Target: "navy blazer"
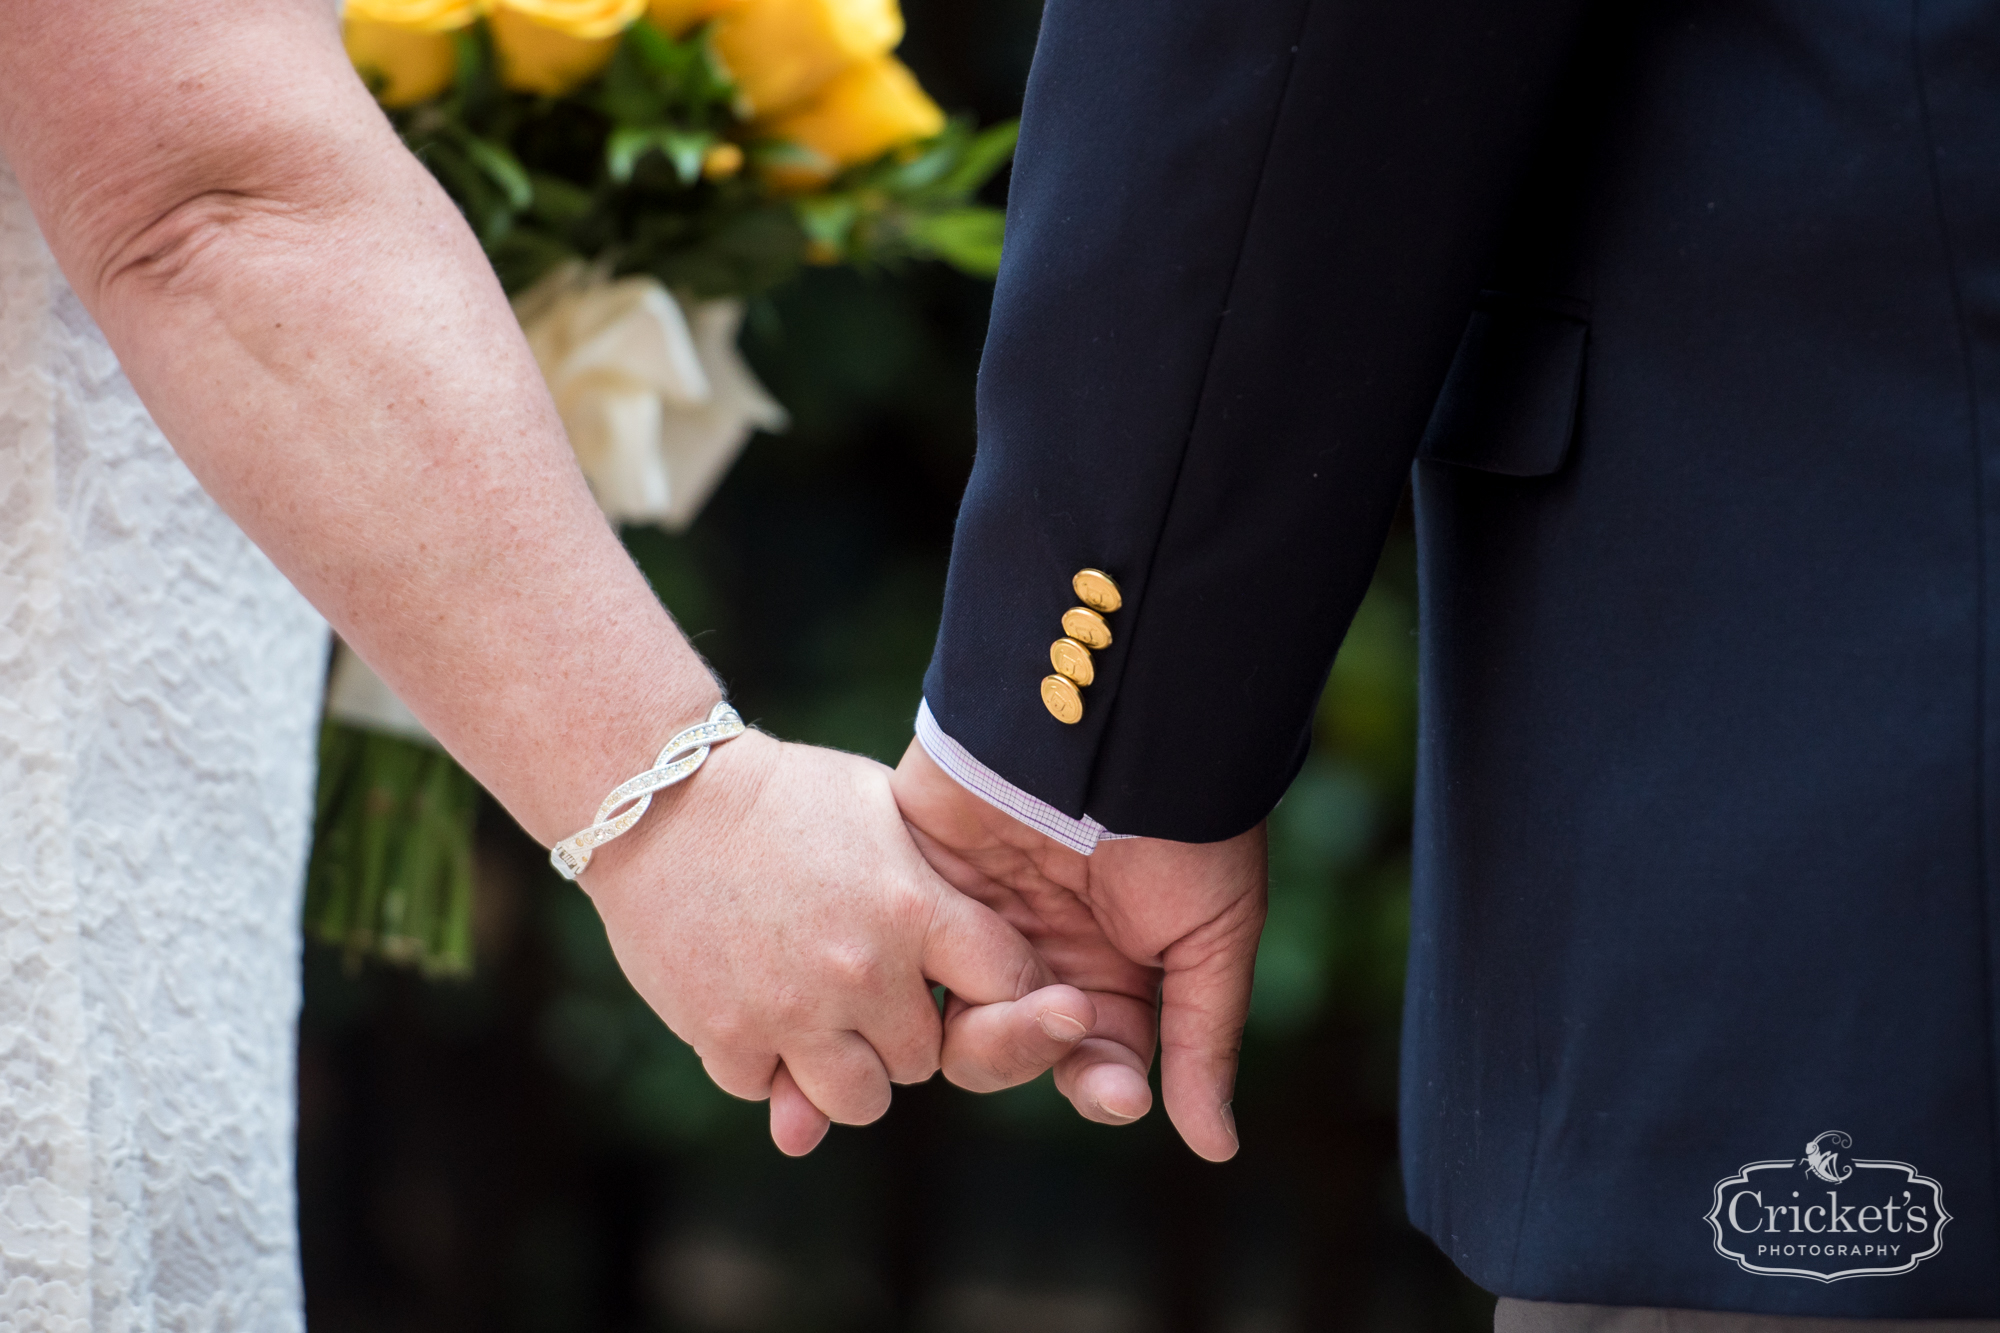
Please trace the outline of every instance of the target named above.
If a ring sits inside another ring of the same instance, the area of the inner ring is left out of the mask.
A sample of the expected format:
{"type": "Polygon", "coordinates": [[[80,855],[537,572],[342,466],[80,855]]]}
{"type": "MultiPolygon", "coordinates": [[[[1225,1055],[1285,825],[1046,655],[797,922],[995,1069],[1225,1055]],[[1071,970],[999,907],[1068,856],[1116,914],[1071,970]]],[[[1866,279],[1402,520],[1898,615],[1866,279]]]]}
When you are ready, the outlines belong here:
{"type": "Polygon", "coordinates": [[[979,401],[980,435],[926,697],[944,730],[1017,786],[1121,832],[1210,841],[1248,828],[1275,803],[1303,759],[1313,705],[1414,463],[1423,597],[1420,764],[1403,1087],[1404,1171],[1412,1217],[1478,1283],[1516,1298],[1838,1316],[2000,1317],[1995,1137],[2000,652],[1988,627],[2000,588],[2000,326],[2000,0],[1680,0],[1587,8],[1568,0],[1050,0],[1032,75],[979,401]],[[1077,726],[1052,720],[1036,694],[1074,570],[1107,569],[1125,595],[1077,726]]]}

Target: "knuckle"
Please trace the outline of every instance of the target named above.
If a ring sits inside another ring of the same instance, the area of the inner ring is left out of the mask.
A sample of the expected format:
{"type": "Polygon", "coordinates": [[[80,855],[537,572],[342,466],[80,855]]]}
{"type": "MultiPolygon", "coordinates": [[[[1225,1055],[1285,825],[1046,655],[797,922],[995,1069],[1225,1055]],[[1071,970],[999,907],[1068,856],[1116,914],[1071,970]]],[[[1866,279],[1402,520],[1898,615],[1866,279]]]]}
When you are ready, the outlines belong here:
{"type": "Polygon", "coordinates": [[[1031,1080],[1050,1067],[1051,1062],[1039,1053],[1022,1047],[1015,1047],[1006,1052],[1005,1057],[996,1063],[992,1071],[998,1088],[1012,1087],[1031,1080]]]}
{"type": "Polygon", "coordinates": [[[884,1063],[892,1082],[900,1084],[914,1084],[926,1081],[939,1071],[942,1055],[935,1045],[927,1047],[907,1047],[885,1054],[884,1063]]]}
{"type": "Polygon", "coordinates": [[[944,1071],[947,1081],[964,1091],[982,1094],[1001,1090],[1008,1085],[995,1077],[993,1071],[977,1060],[956,1059],[947,1063],[944,1071]]]}
{"type": "Polygon", "coordinates": [[[716,1056],[702,1055],[702,1065],[709,1078],[721,1090],[731,1096],[746,1100],[761,1100],[769,1094],[771,1080],[768,1073],[761,1077],[738,1062],[716,1056]]]}
{"type": "Polygon", "coordinates": [[[894,919],[908,931],[920,937],[929,933],[944,906],[943,896],[930,885],[911,879],[898,880],[890,892],[889,903],[894,919]]]}
{"type": "Polygon", "coordinates": [[[905,1008],[890,1022],[867,1034],[893,1083],[906,1085],[925,1082],[938,1071],[945,1033],[941,1018],[926,998],[925,1002],[905,1008]]]}
{"type": "Polygon", "coordinates": [[[778,986],[771,996],[770,1011],[773,1019],[781,1030],[795,1030],[807,1026],[815,1015],[817,1007],[805,989],[792,983],[778,986]]]}
{"type": "Polygon", "coordinates": [[[1010,1077],[1017,1079],[1032,1078],[1051,1066],[1060,1055],[1066,1053],[1066,1049],[1050,1049],[1055,1044],[1037,1031],[1033,1036],[1024,1036],[1009,1046],[1003,1068],[1010,1077]]]}
{"type": "Polygon", "coordinates": [[[822,954],[821,966],[830,981],[843,993],[852,992],[875,993],[884,987],[888,968],[876,949],[863,945],[843,944],[828,947],[822,954]]]}
{"type": "Polygon", "coordinates": [[[954,1084],[968,1091],[983,1093],[998,1091],[1012,1086],[1021,1080],[1022,1065],[1012,1049],[990,1050],[959,1051],[948,1076],[954,1084]]]}
{"type": "Polygon", "coordinates": [[[754,1046],[754,1025],[739,1011],[707,1014],[702,1027],[703,1037],[699,1047],[705,1052],[730,1053],[746,1051],[754,1046]]]}
{"type": "Polygon", "coordinates": [[[863,1101],[861,1112],[852,1124],[866,1124],[871,1123],[885,1115],[890,1108],[893,1095],[891,1087],[885,1081],[876,1089],[863,1101]]]}
{"type": "Polygon", "coordinates": [[[892,1082],[908,1085],[926,1082],[938,1072],[940,1067],[940,1054],[934,1045],[909,1049],[898,1054],[890,1063],[889,1070],[892,1082]]]}
{"type": "Polygon", "coordinates": [[[830,1119],[846,1125],[863,1125],[871,1123],[880,1118],[889,1110],[893,1091],[885,1078],[876,1077],[857,1080],[842,1090],[836,1100],[838,1105],[828,1112],[830,1119]]]}

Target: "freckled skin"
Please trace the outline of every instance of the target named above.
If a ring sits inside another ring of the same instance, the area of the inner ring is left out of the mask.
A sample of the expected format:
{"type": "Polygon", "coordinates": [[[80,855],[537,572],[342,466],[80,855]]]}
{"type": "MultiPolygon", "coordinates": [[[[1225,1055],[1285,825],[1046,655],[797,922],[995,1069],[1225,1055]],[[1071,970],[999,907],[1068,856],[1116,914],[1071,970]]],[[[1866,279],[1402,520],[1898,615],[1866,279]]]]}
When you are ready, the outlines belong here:
{"type": "MultiPolygon", "coordinates": [[[[604,793],[645,767],[665,738],[706,714],[720,691],[592,503],[513,314],[463,217],[400,143],[348,63],[328,0],[99,0],[12,0],[0,6],[0,141],[57,258],[161,428],[199,480],[456,757],[545,845],[584,827],[604,793]]],[[[1020,934],[927,870],[903,826],[879,764],[748,736],[721,747],[703,772],[601,855],[584,880],[635,983],[733,1093],[773,1097],[772,1132],[789,1152],[810,1149],[831,1116],[857,1122],[881,1114],[891,1080],[925,1078],[937,1066],[941,1033],[926,977],[993,1008],[973,1060],[1002,1082],[1033,1076],[1075,1045],[1042,1036],[1036,1018],[1057,1011],[1087,1029],[1096,1016],[1079,991],[1056,986],[1020,934]]]]}

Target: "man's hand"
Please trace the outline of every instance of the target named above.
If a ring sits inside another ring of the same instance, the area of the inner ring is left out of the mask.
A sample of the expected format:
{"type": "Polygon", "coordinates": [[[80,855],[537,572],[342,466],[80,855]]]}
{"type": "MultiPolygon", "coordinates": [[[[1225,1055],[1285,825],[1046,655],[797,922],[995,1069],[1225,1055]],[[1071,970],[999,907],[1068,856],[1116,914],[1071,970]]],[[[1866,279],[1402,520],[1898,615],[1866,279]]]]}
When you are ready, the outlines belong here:
{"type": "MultiPolygon", "coordinates": [[[[1097,1022],[1088,1036],[1056,1063],[1056,1084],[1086,1118],[1116,1125],[1138,1119],[1151,1107],[1148,1073],[1157,1037],[1162,1047],[1162,1087],[1168,1115],[1191,1148],[1208,1160],[1225,1161],[1239,1146],[1230,1104],[1266,898],[1266,844],[1263,824],[1224,843],[1190,844],[1139,838],[1103,842],[1088,858],[1059,845],[962,788],[913,740],[893,779],[895,796],[927,859],[954,887],[991,907],[1036,946],[1057,980],[1078,987],[1095,1003],[1097,1022]]],[[[998,1007],[974,1008],[950,1002],[942,1063],[948,1079],[972,1090],[989,1091],[1039,1074],[1038,1049],[1023,1048],[1009,1061],[1001,1024],[1019,1023],[998,1007]]]]}
{"type": "Polygon", "coordinates": [[[602,848],[581,881],[603,916],[614,952],[637,991],[698,1054],[717,1085],[739,1097],[771,1100],[772,1137],[787,1154],[810,1152],[832,1121],[867,1124],[888,1109],[892,1083],[924,1082],[939,1068],[942,1027],[929,985],[936,981],[971,1005],[953,1053],[968,1077],[993,1088],[1034,1075],[1071,1051],[1097,1018],[1090,998],[1054,979],[1025,939],[992,911],[956,892],[926,866],[896,809],[886,768],[855,756],[778,742],[755,731],[716,748],[696,778],[661,795],[633,833],[602,848]]]}

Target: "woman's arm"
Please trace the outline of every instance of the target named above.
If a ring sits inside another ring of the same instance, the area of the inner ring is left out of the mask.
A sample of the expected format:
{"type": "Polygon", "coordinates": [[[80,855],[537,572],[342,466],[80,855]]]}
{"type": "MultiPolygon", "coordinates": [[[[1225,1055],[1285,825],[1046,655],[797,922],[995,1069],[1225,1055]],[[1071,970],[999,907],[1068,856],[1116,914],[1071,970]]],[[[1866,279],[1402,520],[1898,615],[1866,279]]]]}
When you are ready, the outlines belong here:
{"type": "Polygon", "coordinates": [[[171,4],[140,0],[85,7],[19,0],[0,9],[0,144],[20,177],[57,257],[159,424],[206,488],[530,833],[548,844],[586,824],[598,801],[672,731],[703,716],[720,692],[595,511],[532,359],[479,247],[448,199],[404,148],[348,66],[325,0],[171,4]]]}
{"type": "MultiPolygon", "coordinates": [[[[402,146],[347,63],[327,0],[9,0],[0,6],[0,148],[20,178],[53,251],[162,429],[203,484],[470,771],[544,844],[582,828],[610,787],[644,768],[667,736],[705,715],[720,691],[595,509],[519,329],[477,243],[447,197],[402,146]]],[[[926,976],[977,1002],[1020,1000],[1047,975],[1021,937],[930,874],[902,829],[881,767],[752,735],[719,747],[695,780],[664,794],[634,834],[604,848],[585,878],[631,979],[732,1093],[761,1097],[789,1076],[834,1119],[869,1120],[886,1108],[889,1082],[925,1079],[938,1067],[940,1034],[926,976]]],[[[1051,1061],[1068,1046],[1039,1036],[1033,1020],[1053,1006],[1089,1024],[1089,1001],[1066,989],[1019,1005],[992,1057],[1018,1068],[1024,1042],[1051,1061]]],[[[780,1146],[808,1148],[825,1122],[795,1098],[773,1100],[780,1146]]]]}

